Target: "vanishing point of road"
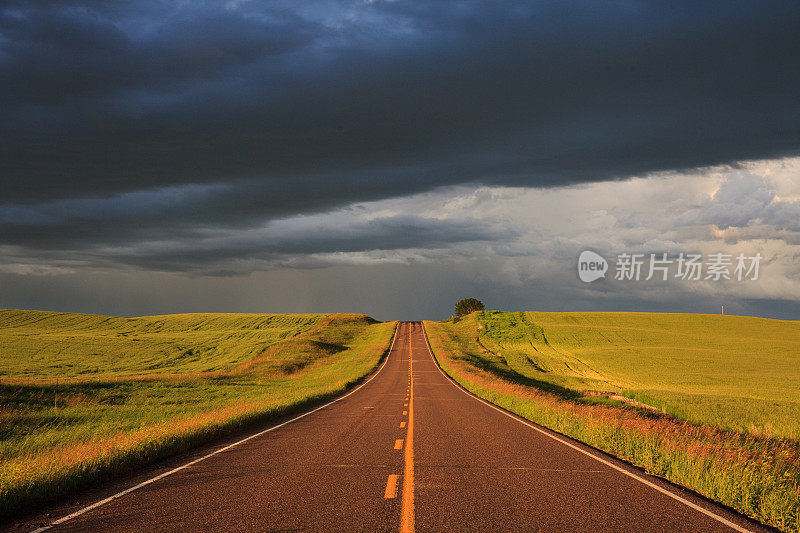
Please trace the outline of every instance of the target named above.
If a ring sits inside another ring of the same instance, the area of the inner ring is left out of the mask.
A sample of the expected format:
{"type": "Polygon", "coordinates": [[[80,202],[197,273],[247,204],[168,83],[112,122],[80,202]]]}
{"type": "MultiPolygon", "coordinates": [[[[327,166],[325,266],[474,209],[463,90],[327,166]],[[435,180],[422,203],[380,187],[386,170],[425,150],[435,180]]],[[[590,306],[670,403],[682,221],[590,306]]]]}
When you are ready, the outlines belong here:
{"type": "Polygon", "coordinates": [[[600,452],[511,415],[465,392],[440,370],[431,354],[421,322],[400,322],[387,357],[377,371],[359,387],[335,401],[236,441],[207,449],[171,465],[154,468],[132,480],[107,488],[105,494],[93,494],[17,525],[60,531],[529,531],[759,531],[765,528],[690,492],[675,487],[600,452]]]}

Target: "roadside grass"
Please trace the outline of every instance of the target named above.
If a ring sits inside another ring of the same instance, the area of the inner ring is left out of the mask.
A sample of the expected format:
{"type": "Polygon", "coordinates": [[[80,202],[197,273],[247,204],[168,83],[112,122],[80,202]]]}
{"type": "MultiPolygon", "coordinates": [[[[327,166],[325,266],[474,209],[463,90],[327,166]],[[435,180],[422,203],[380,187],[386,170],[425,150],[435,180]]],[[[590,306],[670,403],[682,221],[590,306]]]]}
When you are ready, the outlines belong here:
{"type": "MultiPolygon", "coordinates": [[[[279,417],[339,395],[376,368],[389,346],[395,323],[378,323],[364,315],[181,315],[158,317],[160,332],[171,337],[148,353],[148,340],[139,341],[142,352],[121,353],[125,344],[108,343],[108,351],[98,356],[101,363],[91,361],[82,339],[89,338],[97,346],[108,337],[108,323],[123,319],[69,316],[53,317],[64,325],[57,333],[70,342],[64,346],[37,344],[37,354],[46,359],[49,350],[58,352],[63,361],[83,353],[82,369],[101,367],[114,357],[129,357],[133,361],[116,363],[116,374],[104,369],[101,380],[76,371],[56,384],[57,370],[45,370],[41,379],[35,380],[19,358],[11,357],[13,373],[6,371],[6,347],[2,353],[2,371],[11,377],[0,382],[0,517],[6,518],[87,486],[232,432],[279,417]],[[157,352],[170,360],[171,373],[152,373],[148,367],[157,352]],[[181,367],[170,354],[188,350],[207,355],[201,363],[193,359],[181,367]],[[238,343],[236,356],[224,353],[225,347],[238,343]],[[180,328],[201,326],[182,338],[180,328]],[[91,337],[92,328],[98,330],[99,340],[91,337]],[[215,349],[223,362],[214,362],[215,349]]],[[[8,326],[0,331],[0,346],[19,345],[21,335],[8,326]]],[[[30,329],[32,320],[18,322],[30,329]]],[[[151,317],[140,319],[147,325],[151,317]]]]}
{"type": "MultiPolygon", "coordinates": [[[[768,390],[773,394],[782,386],[771,369],[736,380],[735,372],[747,364],[728,361],[761,356],[761,351],[753,351],[750,335],[765,334],[764,328],[777,339],[771,347],[765,345],[763,359],[780,364],[790,385],[794,375],[777,358],[798,356],[796,352],[782,352],[794,339],[797,323],[774,321],[758,331],[758,319],[725,321],[715,325],[708,317],[693,315],[659,315],[616,313],[508,313],[486,312],[473,314],[456,321],[424,322],[433,351],[442,368],[466,389],[525,418],[620,457],[654,474],[689,488],[767,524],[788,531],[800,532],[800,442],[795,438],[766,436],[755,425],[771,420],[766,413],[750,429],[747,418],[759,401],[738,406],[727,398],[705,398],[710,405],[719,402],[721,407],[691,409],[696,395],[684,392],[697,384],[711,397],[721,391],[768,390]],[[702,423],[623,403],[597,392],[625,392],[626,396],[654,400],[643,393],[632,393],[629,387],[643,383],[650,388],[655,380],[666,404],[677,412],[681,407],[697,418],[728,409],[736,410],[722,421],[738,424],[739,430],[714,425],[714,417],[702,423]],[[651,343],[664,347],[663,330],[678,325],[691,330],[693,323],[704,332],[694,338],[684,330],[677,336],[691,348],[706,344],[701,363],[694,366],[679,348],[676,359],[658,370],[654,356],[641,355],[635,347],[651,343]],[[716,338],[733,329],[733,338],[712,349],[716,338]],[[628,366],[625,359],[638,359],[628,366]],[[596,332],[590,323],[600,324],[596,332]]],[[[794,428],[778,413],[775,425],[793,436],[800,419],[794,419],[794,428]]],[[[761,341],[768,345],[774,341],[768,336],[761,341]]]]}

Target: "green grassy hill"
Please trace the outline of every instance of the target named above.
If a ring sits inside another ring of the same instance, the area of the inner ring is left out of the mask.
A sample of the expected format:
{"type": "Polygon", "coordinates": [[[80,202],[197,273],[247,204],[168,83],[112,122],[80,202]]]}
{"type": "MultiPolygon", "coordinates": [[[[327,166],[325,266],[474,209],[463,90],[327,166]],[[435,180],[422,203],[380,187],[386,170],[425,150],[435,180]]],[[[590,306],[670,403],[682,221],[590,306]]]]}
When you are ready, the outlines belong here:
{"type": "Polygon", "coordinates": [[[377,367],[390,342],[396,323],[379,323],[365,315],[349,314],[317,315],[197,314],[130,318],[30,311],[0,311],[0,518],[76,490],[81,487],[252,424],[266,421],[338,395],[377,367]]]}
{"type": "Polygon", "coordinates": [[[33,311],[3,310],[0,315],[0,379],[9,378],[85,377],[231,371],[238,365],[254,357],[272,344],[306,331],[319,322],[324,315],[238,314],[185,314],[129,318],[123,318],[95,315],[33,311]]]}
{"type": "Polygon", "coordinates": [[[477,316],[477,336],[482,344],[513,371],[525,377],[577,392],[592,391],[619,393],[683,419],[729,429],[773,436],[800,438],[800,322],[733,316],[687,314],[610,313],[483,312],[477,316]]]}

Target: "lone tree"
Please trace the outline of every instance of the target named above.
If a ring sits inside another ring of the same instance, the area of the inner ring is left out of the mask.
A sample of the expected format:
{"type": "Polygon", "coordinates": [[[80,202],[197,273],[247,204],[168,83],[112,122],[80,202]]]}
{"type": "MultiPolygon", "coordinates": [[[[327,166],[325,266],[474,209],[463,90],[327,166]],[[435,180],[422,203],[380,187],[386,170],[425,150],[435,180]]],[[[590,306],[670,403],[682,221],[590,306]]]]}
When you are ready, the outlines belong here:
{"type": "Polygon", "coordinates": [[[480,300],[473,298],[468,298],[460,300],[456,303],[455,308],[455,316],[460,317],[471,313],[475,311],[480,311],[484,310],[484,304],[480,300]]]}

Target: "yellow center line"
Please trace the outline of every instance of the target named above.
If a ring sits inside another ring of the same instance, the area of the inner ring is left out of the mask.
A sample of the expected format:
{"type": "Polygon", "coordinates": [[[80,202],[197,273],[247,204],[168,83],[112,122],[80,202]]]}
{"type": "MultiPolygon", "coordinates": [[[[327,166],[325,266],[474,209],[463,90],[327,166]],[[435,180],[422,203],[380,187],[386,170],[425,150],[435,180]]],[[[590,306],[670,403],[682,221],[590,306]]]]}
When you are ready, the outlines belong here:
{"type": "Polygon", "coordinates": [[[405,428],[406,426],[406,422],[404,421],[403,420],[400,424],[400,428],[405,428]]]}
{"type": "Polygon", "coordinates": [[[402,449],[403,445],[403,439],[398,439],[395,441],[394,448],[397,450],[402,449]]]}
{"type": "Polygon", "coordinates": [[[395,498],[397,496],[399,475],[397,474],[392,474],[388,476],[387,483],[385,490],[384,498],[389,499],[395,498]]]}
{"type": "Polygon", "coordinates": [[[415,529],[414,496],[414,466],[413,443],[414,415],[413,404],[413,359],[411,345],[411,337],[409,333],[408,341],[409,343],[409,369],[410,397],[408,411],[408,419],[405,452],[404,455],[404,464],[401,511],[400,533],[413,533],[415,529]]]}

